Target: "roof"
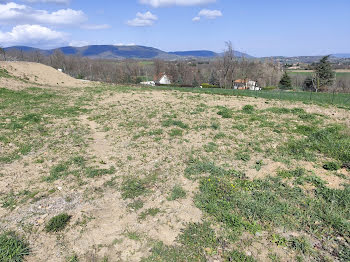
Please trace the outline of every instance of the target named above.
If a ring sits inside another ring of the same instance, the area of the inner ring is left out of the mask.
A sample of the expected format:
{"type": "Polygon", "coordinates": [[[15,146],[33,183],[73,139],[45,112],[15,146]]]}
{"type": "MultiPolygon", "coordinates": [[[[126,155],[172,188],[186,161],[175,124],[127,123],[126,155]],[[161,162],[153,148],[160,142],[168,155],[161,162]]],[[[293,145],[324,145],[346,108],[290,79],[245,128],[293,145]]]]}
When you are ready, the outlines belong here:
{"type": "Polygon", "coordinates": [[[166,73],[164,71],[163,73],[159,73],[159,74],[154,76],[154,81],[160,81],[162,77],[167,76],[168,77],[166,73]]]}

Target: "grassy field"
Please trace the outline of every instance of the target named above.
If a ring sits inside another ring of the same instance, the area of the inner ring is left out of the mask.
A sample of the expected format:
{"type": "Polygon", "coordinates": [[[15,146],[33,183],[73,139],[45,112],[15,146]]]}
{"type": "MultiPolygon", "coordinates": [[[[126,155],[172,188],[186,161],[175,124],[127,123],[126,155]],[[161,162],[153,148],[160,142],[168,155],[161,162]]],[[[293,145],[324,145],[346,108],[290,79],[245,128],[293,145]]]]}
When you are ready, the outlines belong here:
{"type": "MultiPolygon", "coordinates": [[[[312,75],[313,73],[313,71],[311,70],[288,70],[288,73],[294,75],[312,75]]],[[[337,70],[335,71],[337,76],[348,77],[350,78],[350,70],[337,70]]]]}
{"type": "Polygon", "coordinates": [[[88,88],[29,88],[18,91],[0,88],[0,261],[145,261],[345,261],[350,261],[350,131],[349,95],[338,96],[332,101],[329,94],[313,94],[310,103],[309,93],[277,92],[259,92],[213,89],[146,88],[101,85],[88,88]]]}
{"type": "Polygon", "coordinates": [[[174,90],[184,92],[188,92],[206,94],[234,96],[242,96],[259,98],[291,101],[298,102],[302,102],[306,104],[316,104],[325,106],[334,105],[339,107],[350,108],[350,94],[344,93],[334,93],[336,94],[328,93],[303,92],[285,91],[257,91],[243,90],[221,89],[211,89],[189,88],[165,87],[154,87],[153,90],[174,90]]]}

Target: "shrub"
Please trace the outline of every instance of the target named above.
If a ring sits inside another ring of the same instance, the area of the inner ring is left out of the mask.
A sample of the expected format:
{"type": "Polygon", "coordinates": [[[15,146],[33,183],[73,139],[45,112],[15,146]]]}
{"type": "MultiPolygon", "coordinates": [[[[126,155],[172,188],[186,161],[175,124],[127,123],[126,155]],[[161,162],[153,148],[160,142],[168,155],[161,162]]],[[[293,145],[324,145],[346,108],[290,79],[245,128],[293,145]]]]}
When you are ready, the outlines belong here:
{"type": "Polygon", "coordinates": [[[71,216],[66,213],[62,213],[62,214],[56,216],[50,219],[45,228],[47,232],[58,232],[64,229],[68,223],[71,218],[71,216]]]}
{"type": "Polygon", "coordinates": [[[220,111],[217,114],[223,117],[224,118],[232,118],[233,116],[233,111],[231,109],[224,107],[220,107],[220,111]]]}
{"type": "Polygon", "coordinates": [[[210,84],[208,83],[203,83],[201,84],[202,88],[221,88],[219,86],[210,84]]]}
{"type": "Polygon", "coordinates": [[[23,257],[27,255],[29,255],[30,252],[29,245],[17,236],[16,235],[15,233],[11,232],[6,232],[0,235],[0,261],[5,262],[19,262],[23,261],[23,257]]]}
{"type": "Polygon", "coordinates": [[[243,112],[246,113],[250,114],[254,112],[254,107],[251,105],[245,105],[242,109],[243,112]]]}
{"type": "Polygon", "coordinates": [[[323,166],[324,169],[332,171],[335,171],[340,169],[340,165],[338,163],[334,162],[326,162],[323,166]]]}

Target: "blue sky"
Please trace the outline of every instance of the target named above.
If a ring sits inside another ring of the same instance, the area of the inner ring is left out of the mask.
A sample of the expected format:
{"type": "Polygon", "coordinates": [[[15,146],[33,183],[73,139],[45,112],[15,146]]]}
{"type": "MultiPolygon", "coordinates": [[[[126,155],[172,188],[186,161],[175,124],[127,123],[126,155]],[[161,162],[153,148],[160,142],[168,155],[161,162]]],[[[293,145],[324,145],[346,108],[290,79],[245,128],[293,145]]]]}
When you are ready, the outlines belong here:
{"type": "Polygon", "coordinates": [[[263,56],[282,55],[286,56],[305,55],[318,55],[334,53],[350,53],[350,0],[295,0],[291,1],[277,0],[119,0],[101,0],[97,1],[77,0],[26,0],[12,1],[0,0],[0,46],[27,45],[44,48],[49,48],[66,45],[107,44],[135,44],[155,47],[166,51],[195,50],[207,49],[219,52],[223,50],[225,41],[232,41],[235,49],[256,56],[263,56]]]}

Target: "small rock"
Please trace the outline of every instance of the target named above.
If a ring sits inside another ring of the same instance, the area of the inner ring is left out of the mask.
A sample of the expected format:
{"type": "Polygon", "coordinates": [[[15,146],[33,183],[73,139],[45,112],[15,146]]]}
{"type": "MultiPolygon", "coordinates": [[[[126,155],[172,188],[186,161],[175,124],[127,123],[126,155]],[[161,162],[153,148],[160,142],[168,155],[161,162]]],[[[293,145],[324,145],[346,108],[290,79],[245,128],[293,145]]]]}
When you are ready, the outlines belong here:
{"type": "Polygon", "coordinates": [[[256,231],[255,236],[260,237],[262,236],[262,233],[261,232],[257,232],[256,231]]]}
{"type": "Polygon", "coordinates": [[[44,219],[38,219],[37,222],[39,224],[43,224],[45,222],[44,219]]]}
{"type": "Polygon", "coordinates": [[[62,187],[58,186],[57,188],[60,192],[62,189],[62,187]]]}
{"type": "Polygon", "coordinates": [[[252,256],[252,252],[248,251],[246,251],[246,255],[248,256],[252,256]]]}

